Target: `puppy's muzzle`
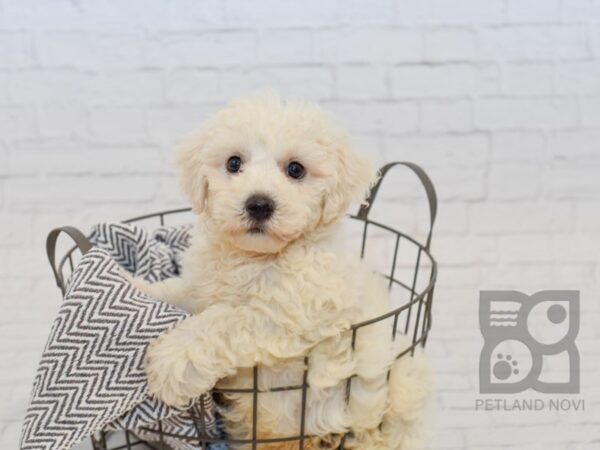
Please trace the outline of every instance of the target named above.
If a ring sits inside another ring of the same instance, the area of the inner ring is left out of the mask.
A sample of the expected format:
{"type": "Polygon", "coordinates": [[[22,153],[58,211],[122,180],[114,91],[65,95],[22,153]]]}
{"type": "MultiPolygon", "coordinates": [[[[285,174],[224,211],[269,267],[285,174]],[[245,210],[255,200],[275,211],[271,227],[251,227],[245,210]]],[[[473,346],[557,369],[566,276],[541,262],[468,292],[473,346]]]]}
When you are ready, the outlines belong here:
{"type": "Polygon", "coordinates": [[[271,218],[275,210],[275,203],[269,196],[262,194],[254,194],[247,199],[245,203],[245,209],[249,217],[256,222],[263,222],[271,218]]]}

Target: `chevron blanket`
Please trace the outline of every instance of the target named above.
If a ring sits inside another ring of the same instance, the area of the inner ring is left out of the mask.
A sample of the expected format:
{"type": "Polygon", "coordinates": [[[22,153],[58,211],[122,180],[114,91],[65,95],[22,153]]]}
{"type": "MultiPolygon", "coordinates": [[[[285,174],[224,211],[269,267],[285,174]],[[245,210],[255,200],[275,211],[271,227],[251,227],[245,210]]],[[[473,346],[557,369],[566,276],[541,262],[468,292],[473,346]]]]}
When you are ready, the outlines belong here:
{"type": "Polygon", "coordinates": [[[181,268],[183,254],[190,244],[192,225],[184,225],[176,227],[164,226],[154,230],[151,234],[145,229],[136,225],[116,223],[102,223],[94,226],[89,239],[95,246],[106,250],[119,265],[136,277],[140,277],[152,282],[158,281],[178,275],[181,268]]]}
{"type": "MultiPolygon", "coordinates": [[[[95,247],[83,256],[70,277],[64,301],[54,322],[35,378],[32,396],[22,430],[20,450],[68,450],[83,439],[100,431],[127,429],[146,440],[156,440],[157,436],[151,432],[160,426],[164,432],[181,434],[194,438],[198,436],[198,425],[193,422],[191,411],[199,418],[203,410],[206,437],[215,438],[219,433],[215,417],[215,405],[209,394],[188,410],[176,409],[147,396],[147,383],[143,367],[144,354],[149,343],[187,317],[187,313],[161,301],[149,298],[130,284],[118,266],[154,282],[178,274],[182,253],[188,245],[190,227],[163,227],[150,234],[138,226],[118,224],[101,224],[94,227],[90,238],[95,247]]],[[[192,441],[165,437],[165,442],[177,450],[200,450],[200,446],[192,441]]]]}

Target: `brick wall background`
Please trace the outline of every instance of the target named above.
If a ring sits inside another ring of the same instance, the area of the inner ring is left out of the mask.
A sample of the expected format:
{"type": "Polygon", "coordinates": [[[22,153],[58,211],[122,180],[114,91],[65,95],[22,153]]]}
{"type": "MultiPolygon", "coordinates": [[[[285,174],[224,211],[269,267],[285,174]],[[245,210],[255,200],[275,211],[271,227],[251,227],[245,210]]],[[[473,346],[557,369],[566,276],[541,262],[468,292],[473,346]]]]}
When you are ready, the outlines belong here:
{"type": "MultiPolygon", "coordinates": [[[[174,145],[230,97],[267,86],[317,100],[336,114],[362,149],[381,162],[402,159],[419,162],[432,174],[441,200],[433,247],[441,269],[435,304],[435,325],[428,349],[436,372],[437,388],[432,415],[432,449],[600,449],[600,328],[600,234],[600,0],[302,0],[208,0],[200,2],[189,0],[0,0],[0,448],[15,448],[35,368],[59,300],[42,248],[46,233],[56,225],[71,224],[84,228],[98,221],[117,219],[183,204],[169,162],[174,145]],[[477,324],[478,289],[512,288],[530,292],[553,288],[580,288],[583,312],[579,339],[585,412],[474,412],[474,400],[478,397],[477,366],[482,341],[477,324]]],[[[399,171],[387,186],[380,215],[417,234],[426,224],[426,207],[408,175],[399,171]]]]}

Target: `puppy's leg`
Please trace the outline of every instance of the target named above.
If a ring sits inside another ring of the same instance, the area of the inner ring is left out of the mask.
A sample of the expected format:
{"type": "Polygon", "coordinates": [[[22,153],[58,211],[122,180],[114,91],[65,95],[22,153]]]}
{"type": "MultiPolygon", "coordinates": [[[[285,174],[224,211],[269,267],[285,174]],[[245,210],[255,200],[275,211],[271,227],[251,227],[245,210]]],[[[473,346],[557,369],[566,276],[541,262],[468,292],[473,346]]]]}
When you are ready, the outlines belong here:
{"type": "Polygon", "coordinates": [[[212,388],[218,379],[234,373],[234,368],[244,365],[240,354],[254,355],[256,353],[254,341],[249,334],[245,324],[241,320],[239,323],[232,307],[220,304],[209,308],[202,313],[188,318],[150,344],[147,351],[145,368],[148,377],[149,393],[168,404],[175,406],[184,406],[191,400],[205,393],[212,388]],[[240,352],[234,351],[235,345],[239,346],[240,352]]]}
{"type": "Polygon", "coordinates": [[[417,450],[421,448],[427,435],[425,424],[426,408],[432,384],[431,375],[427,362],[420,349],[417,349],[413,357],[406,355],[397,360],[392,367],[389,380],[390,402],[390,407],[385,416],[382,428],[382,432],[388,449],[395,450],[417,450]]]}
{"type": "Polygon", "coordinates": [[[327,388],[335,386],[343,380],[350,377],[354,373],[355,367],[355,360],[352,349],[350,333],[347,332],[341,335],[323,340],[312,349],[309,356],[308,375],[308,382],[311,387],[316,388],[327,388]]]}
{"type": "Polygon", "coordinates": [[[176,277],[164,280],[159,282],[151,283],[141,278],[130,277],[130,281],[134,286],[147,295],[152,298],[158,299],[182,308],[188,311],[192,301],[197,300],[191,298],[192,290],[190,284],[183,278],[176,277]]]}
{"type": "Polygon", "coordinates": [[[387,374],[394,360],[394,350],[391,335],[391,320],[382,320],[360,328],[357,332],[354,348],[354,355],[356,363],[355,377],[351,380],[350,395],[348,409],[350,417],[352,430],[356,432],[364,431],[379,427],[387,408],[389,396],[387,378],[387,374]]]}
{"type": "Polygon", "coordinates": [[[234,307],[224,303],[216,303],[206,309],[201,313],[188,318],[153,342],[148,348],[146,360],[146,372],[148,376],[149,392],[170,405],[182,406],[211,389],[219,379],[235,374],[237,368],[252,367],[258,363],[272,365],[278,358],[302,356],[315,344],[301,337],[289,334],[286,329],[267,318],[263,312],[246,305],[234,307]]]}

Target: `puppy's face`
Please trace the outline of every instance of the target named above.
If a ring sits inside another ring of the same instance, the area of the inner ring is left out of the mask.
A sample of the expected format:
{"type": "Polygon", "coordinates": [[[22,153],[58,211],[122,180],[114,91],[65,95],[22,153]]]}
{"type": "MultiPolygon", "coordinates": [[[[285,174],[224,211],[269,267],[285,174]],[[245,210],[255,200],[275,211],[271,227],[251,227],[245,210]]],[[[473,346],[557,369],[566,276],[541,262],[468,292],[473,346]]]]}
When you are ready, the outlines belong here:
{"type": "Polygon", "coordinates": [[[274,94],[241,99],[232,103],[213,117],[200,132],[183,146],[178,155],[182,184],[192,201],[194,210],[203,214],[210,231],[228,243],[240,249],[257,253],[275,253],[291,242],[340,219],[352,200],[362,200],[374,175],[369,164],[349,149],[345,136],[331,125],[327,116],[316,106],[305,103],[284,103],[274,94]]]}

